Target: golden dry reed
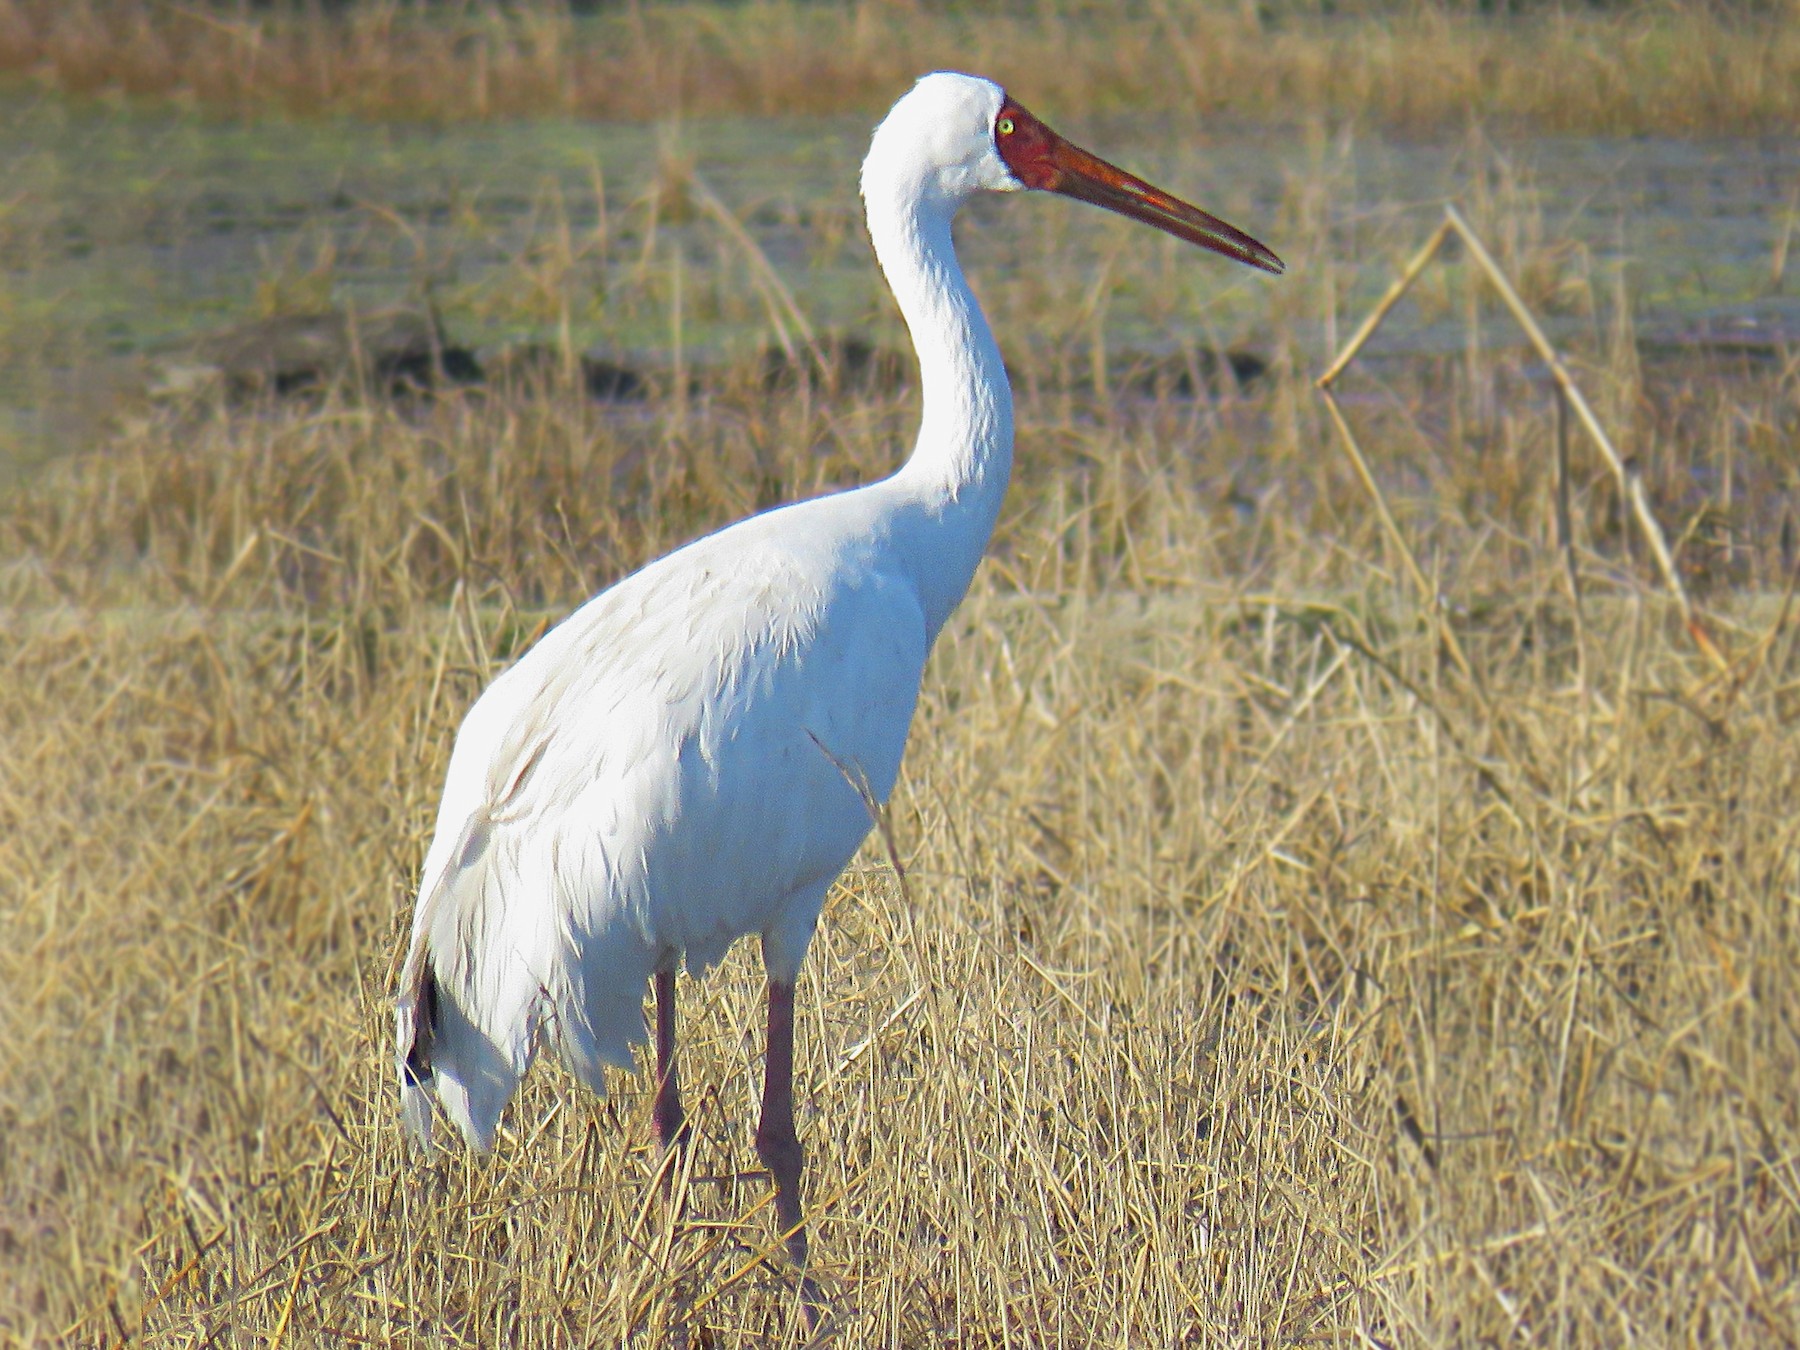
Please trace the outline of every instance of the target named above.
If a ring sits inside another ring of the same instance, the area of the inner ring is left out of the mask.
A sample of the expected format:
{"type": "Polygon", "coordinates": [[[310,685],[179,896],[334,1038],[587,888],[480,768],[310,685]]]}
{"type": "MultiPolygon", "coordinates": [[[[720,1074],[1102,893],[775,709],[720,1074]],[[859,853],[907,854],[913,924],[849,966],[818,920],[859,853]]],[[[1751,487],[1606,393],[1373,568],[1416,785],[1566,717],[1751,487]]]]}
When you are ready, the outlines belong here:
{"type": "Polygon", "coordinates": [[[551,114],[657,120],[683,115],[875,112],[918,71],[949,66],[1024,83],[1032,71],[1056,70],[1057,112],[1172,106],[1288,121],[1326,115],[1429,130],[1483,118],[1522,119],[1545,129],[1637,131],[1780,130],[1800,123],[1800,2],[1676,0],[1660,4],[1503,6],[1500,14],[1442,0],[1333,4],[1156,0],[1124,7],[1098,0],[1028,0],[1003,6],[882,0],[830,5],[802,0],[606,5],[584,18],[555,3],[424,4],[398,0],[340,6],[32,0],[0,0],[0,74],[73,94],[165,98],[241,115],[333,113],[440,120],[551,114]]]}
{"type": "MultiPolygon", "coordinates": [[[[798,1077],[816,1272],[841,1346],[1782,1344],[1800,1319],[1800,819],[1800,659],[1791,596],[1800,367],[1640,361],[1629,321],[1515,203],[1477,198],[1471,216],[1528,294],[1591,310],[1600,345],[1569,360],[1645,483],[1730,666],[1719,674],[1676,622],[1601,463],[1571,447],[1570,563],[1557,530],[1555,420],[1541,384],[1496,346],[1338,386],[1429,596],[1420,592],[1345,459],[1292,344],[1274,340],[1267,379],[1186,399],[1133,392],[1130,363],[1092,339],[1097,385],[1052,378],[1020,338],[1052,329],[1082,274],[983,279],[1021,379],[1019,472],[989,560],[934,658],[888,826],[832,894],[802,985],[798,1077]]],[[[542,1065],[486,1158],[409,1152],[396,1112],[389,1007],[414,884],[455,726],[479,688],[549,621],[646,558],[760,505],[885,473],[911,438],[914,393],[768,389],[750,364],[618,413],[546,378],[393,403],[346,387],[298,404],[151,406],[0,494],[0,1344],[186,1346],[774,1346],[804,1340],[749,1136],[761,1066],[760,974],[748,949],[682,993],[696,1148],[663,1184],[643,1078],[618,1074],[604,1104],[542,1065]]],[[[1296,264],[1276,324],[1329,307],[1326,213],[1297,185],[1275,236],[1296,264]]],[[[1418,303],[1461,309],[1453,269],[1422,279],[1418,303]]]]}

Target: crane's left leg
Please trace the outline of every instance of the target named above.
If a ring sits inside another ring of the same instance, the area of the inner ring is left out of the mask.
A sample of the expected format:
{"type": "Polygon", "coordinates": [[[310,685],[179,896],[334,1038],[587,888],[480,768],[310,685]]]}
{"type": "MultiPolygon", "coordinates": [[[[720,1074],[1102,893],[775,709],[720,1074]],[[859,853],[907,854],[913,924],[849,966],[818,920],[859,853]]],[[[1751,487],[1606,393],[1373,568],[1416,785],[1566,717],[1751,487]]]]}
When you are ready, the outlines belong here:
{"type": "Polygon", "coordinates": [[[684,1144],[687,1138],[687,1128],[680,1093],[676,1054],[676,1003],[675,970],[657,970],[654,979],[656,1014],[655,1042],[657,1083],[654,1104],[654,1125],[658,1140],[665,1152],[684,1144]]]}
{"type": "Polygon", "coordinates": [[[758,1155],[776,1182],[776,1211],[781,1231],[788,1233],[787,1248],[794,1266],[804,1269],[809,1248],[802,1220],[800,1189],[803,1155],[795,1127],[792,1090],[794,1013],[794,984],[768,981],[768,1030],[763,1101],[755,1142],[758,1155]]]}

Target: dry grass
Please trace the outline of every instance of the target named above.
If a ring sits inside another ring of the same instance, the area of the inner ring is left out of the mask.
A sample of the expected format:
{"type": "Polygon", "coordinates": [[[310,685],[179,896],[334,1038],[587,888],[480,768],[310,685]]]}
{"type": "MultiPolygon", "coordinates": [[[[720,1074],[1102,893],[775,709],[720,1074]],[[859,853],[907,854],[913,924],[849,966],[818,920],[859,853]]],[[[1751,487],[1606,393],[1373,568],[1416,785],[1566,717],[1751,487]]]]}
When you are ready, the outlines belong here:
{"type": "Polygon", "coordinates": [[[1035,0],[1002,8],[870,0],[848,5],[767,0],[741,5],[696,2],[609,7],[583,20],[550,3],[433,5],[383,0],[327,12],[317,7],[0,0],[0,70],[70,94],[174,99],[240,115],[333,113],[446,120],[550,114],[636,119],[694,115],[872,111],[918,71],[950,65],[1026,84],[1029,72],[1054,70],[1056,112],[1183,106],[1262,118],[1346,117],[1427,131],[1480,118],[1521,118],[1548,130],[1782,130],[1800,121],[1800,11],[1792,0],[1730,5],[1697,0],[1600,8],[1534,7],[1496,19],[1442,0],[1336,6],[1223,4],[1216,0],[1155,0],[1141,6],[1035,0]]]}
{"type": "MultiPolygon", "coordinates": [[[[1514,370],[1454,362],[1402,371],[1351,409],[1475,678],[1449,664],[1289,350],[1264,388],[1197,402],[1139,402],[1049,388],[1021,404],[1021,471],[993,554],[932,665],[893,818],[905,883],[874,849],[834,892],[804,981],[799,1075],[817,1265],[843,1345],[1777,1343],[1800,1328],[1797,754],[1800,654],[1784,596],[1800,370],[1643,371],[1622,316],[1577,368],[1645,474],[1735,663],[1721,678],[1694,652],[1626,538],[1605,470],[1578,455],[1574,523],[1587,600],[1577,629],[1555,540],[1549,403],[1514,370]]],[[[480,686],[545,620],[650,555],[757,504],[884,472],[910,433],[908,394],[769,399],[749,375],[628,419],[602,414],[560,390],[468,393],[401,408],[339,394],[307,406],[157,410],[0,501],[0,1341],[184,1345],[764,1345],[796,1342],[791,1281],[756,1259],[776,1246],[748,1134],[760,1064],[757,966],[745,951],[684,998],[698,1141],[674,1202],[659,1192],[641,1078],[598,1105],[547,1068],[533,1076],[492,1159],[409,1157],[393,1107],[387,1006],[408,903],[455,724],[480,686]]],[[[1548,293],[1583,288],[1505,201],[1475,202],[1476,224],[1548,293]]],[[[1331,244],[1298,196],[1280,240],[1301,264],[1331,244]]],[[[988,292],[1008,331],[1025,331],[1033,292],[995,278],[988,292]]],[[[1329,272],[1297,266],[1290,306],[1321,313],[1329,272]]]]}

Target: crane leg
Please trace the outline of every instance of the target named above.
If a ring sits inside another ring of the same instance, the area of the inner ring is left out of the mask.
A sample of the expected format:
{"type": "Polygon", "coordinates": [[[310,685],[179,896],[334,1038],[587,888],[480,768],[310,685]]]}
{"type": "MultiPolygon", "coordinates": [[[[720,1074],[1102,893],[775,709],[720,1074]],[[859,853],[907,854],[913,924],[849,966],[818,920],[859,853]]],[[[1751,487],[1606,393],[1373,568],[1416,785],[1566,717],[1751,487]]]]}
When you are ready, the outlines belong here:
{"type": "Polygon", "coordinates": [[[688,1133],[680,1093],[676,1054],[676,996],[675,971],[657,970],[654,979],[656,1014],[655,1044],[657,1080],[654,1107],[654,1126],[660,1144],[665,1151],[686,1144],[688,1133]]]}
{"type": "Polygon", "coordinates": [[[756,1137],[756,1152],[775,1180],[777,1220],[787,1236],[788,1255],[796,1267],[805,1268],[808,1246],[802,1219],[800,1188],[803,1154],[795,1129],[792,1092],[794,985],[768,981],[768,1030],[763,1101],[756,1137]]]}

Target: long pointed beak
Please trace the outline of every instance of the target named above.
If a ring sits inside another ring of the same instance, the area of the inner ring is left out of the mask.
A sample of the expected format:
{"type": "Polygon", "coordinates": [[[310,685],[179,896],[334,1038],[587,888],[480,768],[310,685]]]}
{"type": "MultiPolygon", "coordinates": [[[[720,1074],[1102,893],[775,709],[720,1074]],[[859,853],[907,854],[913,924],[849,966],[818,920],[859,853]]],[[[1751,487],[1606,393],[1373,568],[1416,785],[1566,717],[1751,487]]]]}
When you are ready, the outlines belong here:
{"type": "Polygon", "coordinates": [[[1139,179],[1061,138],[1051,157],[1060,177],[1048,190],[1085,201],[1151,225],[1175,236],[1276,275],[1286,270],[1280,258],[1258,240],[1226,222],[1139,179]]]}
{"type": "Polygon", "coordinates": [[[1238,228],[1148,183],[1068,141],[1009,99],[996,122],[996,146],[1016,177],[1028,187],[1054,192],[1090,203],[1153,226],[1169,234],[1273,274],[1282,274],[1286,267],[1273,251],[1238,228]]]}

